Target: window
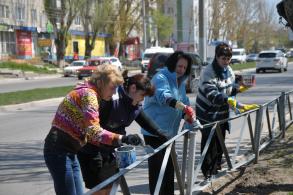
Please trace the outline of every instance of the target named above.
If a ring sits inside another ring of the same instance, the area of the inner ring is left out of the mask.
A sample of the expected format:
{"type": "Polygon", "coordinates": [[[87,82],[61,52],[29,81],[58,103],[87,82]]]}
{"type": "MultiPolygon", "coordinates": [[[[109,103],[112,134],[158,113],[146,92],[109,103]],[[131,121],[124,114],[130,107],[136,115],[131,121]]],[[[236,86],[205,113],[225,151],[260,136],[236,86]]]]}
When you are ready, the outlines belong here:
{"type": "Polygon", "coordinates": [[[76,16],[74,22],[75,25],[81,25],[81,21],[79,16],[76,16]]]}
{"type": "Polygon", "coordinates": [[[5,55],[10,54],[14,54],[16,53],[15,38],[14,33],[10,32],[0,31],[0,55],[3,54],[5,55]]]}
{"type": "Polygon", "coordinates": [[[56,8],[61,8],[61,0],[56,0],[56,8]]]}
{"type": "Polygon", "coordinates": [[[276,53],[261,53],[260,55],[259,53],[259,58],[275,58],[276,57],[276,53]]]}
{"type": "Polygon", "coordinates": [[[3,18],[9,18],[9,7],[6,5],[0,5],[0,17],[3,18]]]}
{"type": "Polygon", "coordinates": [[[25,7],[23,6],[17,6],[16,9],[16,19],[19,20],[23,21],[25,18],[25,7]]]}

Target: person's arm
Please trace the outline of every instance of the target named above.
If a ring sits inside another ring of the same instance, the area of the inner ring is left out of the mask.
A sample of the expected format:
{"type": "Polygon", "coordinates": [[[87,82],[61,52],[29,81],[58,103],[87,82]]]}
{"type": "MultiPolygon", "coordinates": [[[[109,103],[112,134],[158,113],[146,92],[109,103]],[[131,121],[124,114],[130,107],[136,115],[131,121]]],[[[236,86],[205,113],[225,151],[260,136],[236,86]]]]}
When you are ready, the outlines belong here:
{"type": "Polygon", "coordinates": [[[159,74],[154,77],[156,78],[153,78],[152,83],[155,87],[156,88],[154,96],[155,99],[158,104],[163,105],[169,104],[169,102],[166,102],[171,98],[173,98],[172,91],[171,91],[169,83],[166,77],[162,74],[159,74]]]}
{"type": "Polygon", "coordinates": [[[228,97],[226,94],[220,92],[217,86],[216,76],[215,76],[213,72],[209,71],[205,71],[201,76],[201,84],[199,87],[200,90],[212,104],[220,106],[226,103],[227,103],[228,97]]]}
{"type": "Polygon", "coordinates": [[[135,121],[144,129],[150,133],[157,136],[166,138],[167,139],[165,135],[162,134],[158,125],[154,122],[146,115],[144,111],[141,111],[137,117],[136,117],[135,121]]]}
{"type": "Polygon", "coordinates": [[[102,143],[108,145],[113,145],[118,146],[124,143],[132,145],[138,145],[143,143],[143,142],[140,137],[136,134],[122,135],[113,133],[105,129],[104,129],[100,126],[99,113],[98,109],[99,107],[96,94],[93,92],[88,91],[86,95],[84,95],[81,101],[81,108],[83,112],[83,115],[85,123],[85,127],[86,140],[90,143],[99,146],[101,142],[102,143]]]}
{"type": "Polygon", "coordinates": [[[95,145],[99,145],[101,143],[109,145],[120,145],[121,143],[122,135],[116,134],[111,132],[104,129],[100,126],[99,113],[99,106],[98,102],[97,97],[94,91],[89,91],[85,94],[83,96],[81,102],[81,108],[83,113],[83,117],[85,122],[85,132],[87,137],[87,141],[95,145]]]}

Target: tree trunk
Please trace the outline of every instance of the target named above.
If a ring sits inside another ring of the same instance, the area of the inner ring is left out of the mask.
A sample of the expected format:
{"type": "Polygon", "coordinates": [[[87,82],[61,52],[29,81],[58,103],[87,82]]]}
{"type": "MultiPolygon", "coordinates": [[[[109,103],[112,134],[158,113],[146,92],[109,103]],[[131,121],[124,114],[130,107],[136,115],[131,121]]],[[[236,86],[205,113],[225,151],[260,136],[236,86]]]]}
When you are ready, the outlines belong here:
{"type": "Polygon", "coordinates": [[[87,59],[91,58],[91,53],[93,49],[92,44],[90,44],[90,37],[91,39],[90,35],[87,34],[85,38],[85,59],[87,59]]]}
{"type": "Polygon", "coordinates": [[[66,44],[65,38],[64,34],[59,32],[57,35],[57,37],[59,38],[55,39],[56,50],[57,54],[57,63],[60,68],[63,68],[64,66],[64,60],[66,44]]]}

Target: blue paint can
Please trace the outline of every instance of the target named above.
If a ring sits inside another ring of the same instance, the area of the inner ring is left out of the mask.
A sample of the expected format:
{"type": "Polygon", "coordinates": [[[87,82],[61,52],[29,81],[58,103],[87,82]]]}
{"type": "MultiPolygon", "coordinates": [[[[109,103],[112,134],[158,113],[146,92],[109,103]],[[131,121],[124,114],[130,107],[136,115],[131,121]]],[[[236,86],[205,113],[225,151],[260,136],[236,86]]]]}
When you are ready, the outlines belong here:
{"type": "Polygon", "coordinates": [[[116,158],[117,166],[120,168],[125,168],[136,161],[136,154],[135,147],[131,146],[122,146],[120,147],[115,149],[116,158]]]}

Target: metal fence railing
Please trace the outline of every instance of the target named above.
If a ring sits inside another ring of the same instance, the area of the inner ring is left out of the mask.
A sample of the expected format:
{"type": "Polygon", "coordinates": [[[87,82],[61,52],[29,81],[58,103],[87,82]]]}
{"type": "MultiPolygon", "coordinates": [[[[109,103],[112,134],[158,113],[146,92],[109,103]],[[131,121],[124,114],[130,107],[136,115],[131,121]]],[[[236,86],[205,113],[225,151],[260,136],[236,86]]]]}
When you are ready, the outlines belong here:
{"type": "Polygon", "coordinates": [[[159,194],[160,187],[162,182],[169,156],[171,156],[177,181],[179,193],[189,195],[204,188],[209,181],[203,179],[200,171],[204,158],[206,154],[213,135],[216,133],[219,139],[221,148],[223,149],[225,162],[223,164],[223,168],[214,178],[221,177],[227,173],[253,161],[257,164],[260,151],[278,137],[285,138],[286,129],[293,123],[292,112],[292,102],[293,90],[286,92],[282,92],[279,97],[262,105],[257,109],[246,112],[232,117],[226,120],[218,121],[203,126],[206,127],[212,127],[211,131],[201,155],[198,149],[197,139],[199,140],[200,133],[195,129],[191,131],[186,129],[181,131],[174,137],[156,149],[152,153],[144,155],[137,161],[125,168],[120,170],[119,172],[87,192],[86,194],[92,194],[107,185],[113,183],[111,194],[116,194],[120,185],[123,194],[131,194],[125,177],[148,160],[147,159],[163,149],[166,149],[155,191],[155,195],[159,194]],[[231,122],[233,131],[231,138],[225,140],[220,132],[220,125],[227,121],[231,122]]]}

